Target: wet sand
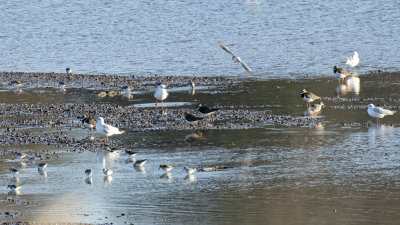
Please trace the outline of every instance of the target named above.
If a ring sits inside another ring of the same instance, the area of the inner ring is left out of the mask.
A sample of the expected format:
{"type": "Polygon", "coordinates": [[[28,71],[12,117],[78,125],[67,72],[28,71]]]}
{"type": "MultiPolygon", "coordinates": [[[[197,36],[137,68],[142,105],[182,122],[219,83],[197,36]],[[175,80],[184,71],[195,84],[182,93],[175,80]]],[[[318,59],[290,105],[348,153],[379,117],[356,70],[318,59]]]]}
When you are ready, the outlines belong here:
{"type": "MultiPolygon", "coordinates": [[[[0,107],[1,123],[0,136],[1,156],[3,160],[14,159],[17,151],[27,153],[23,167],[35,167],[38,163],[50,160],[60,160],[60,151],[75,152],[79,154],[83,152],[116,151],[145,148],[156,145],[163,145],[163,140],[158,140],[155,145],[153,136],[160,132],[187,132],[196,133],[216,130],[228,133],[233,130],[250,130],[268,127],[288,129],[292,127],[314,128],[323,127],[368,127],[376,122],[366,114],[367,104],[372,103],[397,111],[400,104],[400,96],[397,92],[398,88],[397,73],[359,75],[359,84],[349,83],[341,86],[336,78],[311,78],[287,80],[263,80],[214,77],[187,77],[90,75],[76,74],[71,75],[50,73],[22,73],[2,72],[0,76],[0,107]],[[111,136],[109,143],[104,144],[102,137],[98,135],[91,136],[88,130],[82,126],[81,119],[85,116],[95,117],[103,116],[106,122],[125,130],[127,134],[111,136]],[[321,96],[325,106],[318,115],[310,115],[306,107],[306,102],[300,98],[300,91],[304,88],[321,96]],[[156,82],[166,83],[171,94],[164,103],[165,109],[155,108],[153,94],[156,82]],[[210,116],[204,116],[195,111],[195,107],[199,102],[221,109],[210,116]],[[205,118],[201,121],[194,124],[185,121],[184,116],[185,111],[205,118]],[[121,86],[130,86],[133,90],[128,96],[121,93],[121,86]],[[12,80],[20,80],[25,84],[18,88],[9,86],[12,80]],[[67,83],[66,90],[60,90],[57,86],[60,81],[67,83]],[[115,95],[99,97],[99,93],[115,91],[115,95]],[[195,91],[187,85],[191,80],[196,84],[195,91]]],[[[29,201],[23,197],[18,199],[8,196],[2,196],[2,208],[8,205],[28,205],[36,202],[35,196],[28,196],[29,201]]],[[[7,221],[28,220],[24,212],[16,210],[1,214],[0,217],[7,221]]],[[[387,126],[397,127],[400,123],[399,116],[393,115],[380,120],[387,126]]],[[[187,138],[186,145],[196,140],[195,136],[187,138]]],[[[1,171],[6,175],[8,167],[4,167],[1,171]]]]}

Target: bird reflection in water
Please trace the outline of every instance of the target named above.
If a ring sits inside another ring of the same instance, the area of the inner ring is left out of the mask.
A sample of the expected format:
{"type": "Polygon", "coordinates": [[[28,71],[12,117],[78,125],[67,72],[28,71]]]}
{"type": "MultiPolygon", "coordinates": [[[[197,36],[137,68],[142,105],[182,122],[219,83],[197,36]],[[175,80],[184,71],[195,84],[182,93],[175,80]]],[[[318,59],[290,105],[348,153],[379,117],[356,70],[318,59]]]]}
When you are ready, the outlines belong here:
{"type": "Polygon", "coordinates": [[[167,172],[163,174],[160,176],[160,178],[170,180],[174,179],[173,178],[172,174],[169,172],[167,172]]]}
{"type": "Polygon", "coordinates": [[[185,137],[185,141],[188,145],[189,149],[191,146],[191,144],[197,141],[199,141],[203,139],[203,135],[202,132],[198,131],[194,131],[196,132],[193,132],[189,134],[185,137]]]}
{"type": "Polygon", "coordinates": [[[46,178],[48,177],[48,174],[46,170],[44,169],[38,168],[38,173],[42,176],[46,178]]]}
{"type": "Polygon", "coordinates": [[[321,102],[318,104],[314,104],[309,108],[305,111],[303,113],[304,116],[308,116],[315,117],[321,114],[323,106],[325,105],[323,104],[325,103],[321,102]]]}
{"type": "Polygon", "coordinates": [[[104,183],[111,183],[113,181],[113,177],[110,175],[106,175],[106,177],[105,175],[103,179],[104,183]]]}
{"type": "Polygon", "coordinates": [[[193,174],[190,174],[186,175],[184,179],[190,182],[191,183],[195,181],[195,176],[193,174]]]}
{"type": "Polygon", "coordinates": [[[85,183],[91,185],[93,184],[93,180],[92,177],[88,177],[85,179],[85,183]]]}
{"type": "Polygon", "coordinates": [[[348,93],[353,92],[353,94],[357,95],[358,97],[360,90],[360,79],[357,74],[353,75],[352,75],[345,78],[345,80],[344,84],[338,86],[335,90],[335,96],[338,97],[343,97],[347,95],[348,93]]]}
{"type": "Polygon", "coordinates": [[[195,83],[193,81],[189,81],[189,94],[194,95],[195,95],[195,83]]]}

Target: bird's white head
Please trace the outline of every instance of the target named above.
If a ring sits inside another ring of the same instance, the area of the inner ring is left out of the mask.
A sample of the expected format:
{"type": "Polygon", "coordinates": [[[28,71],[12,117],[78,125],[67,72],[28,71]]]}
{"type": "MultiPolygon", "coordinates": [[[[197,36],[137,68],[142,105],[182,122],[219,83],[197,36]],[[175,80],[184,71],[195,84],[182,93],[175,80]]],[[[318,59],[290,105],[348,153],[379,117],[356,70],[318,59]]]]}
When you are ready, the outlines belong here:
{"type": "Polygon", "coordinates": [[[355,51],[354,54],[354,56],[358,57],[358,52],[355,51]]]}
{"type": "Polygon", "coordinates": [[[368,107],[369,108],[373,108],[375,106],[373,104],[369,104],[368,107]]]}
{"type": "Polygon", "coordinates": [[[162,84],[159,84],[159,88],[164,89],[166,89],[166,85],[162,84]]]}
{"type": "Polygon", "coordinates": [[[104,119],[101,117],[99,117],[95,120],[100,124],[104,124],[104,119]]]}

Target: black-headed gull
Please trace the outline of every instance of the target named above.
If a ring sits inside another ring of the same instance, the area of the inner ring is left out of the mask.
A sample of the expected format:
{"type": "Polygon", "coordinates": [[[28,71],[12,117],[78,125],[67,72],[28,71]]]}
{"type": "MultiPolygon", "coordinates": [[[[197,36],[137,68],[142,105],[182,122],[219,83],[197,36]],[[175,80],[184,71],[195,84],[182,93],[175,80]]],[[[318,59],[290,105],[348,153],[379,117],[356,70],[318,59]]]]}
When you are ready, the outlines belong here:
{"type": "Polygon", "coordinates": [[[310,92],[309,92],[305,89],[304,88],[301,92],[301,95],[300,95],[303,100],[307,102],[307,108],[309,107],[309,103],[314,101],[315,100],[321,99],[322,98],[318,96],[310,92]]]}
{"type": "Polygon", "coordinates": [[[358,64],[359,63],[359,59],[358,52],[355,51],[352,57],[347,57],[347,59],[346,64],[355,70],[355,68],[358,64]]]}
{"type": "Polygon", "coordinates": [[[104,123],[104,119],[101,117],[99,117],[97,118],[96,131],[103,135],[105,135],[105,143],[109,142],[108,141],[108,137],[117,134],[122,134],[126,131],[121,131],[116,127],[104,123]]]}
{"type": "Polygon", "coordinates": [[[156,107],[158,107],[157,104],[159,99],[162,103],[162,109],[163,107],[163,100],[164,100],[168,97],[168,93],[166,89],[166,85],[159,83],[157,83],[157,88],[155,92],[154,96],[156,99],[156,107]]]}
{"type": "Polygon", "coordinates": [[[236,62],[240,63],[242,66],[248,73],[253,74],[253,72],[251,68],[250,69],[242,59],[235,54],[226,46],[223,43],[219,42],[218,43],[218,44],[221,48],[227,52],[232,55],[232,60],[234,60],[236,62]]]}
{"type": "Polygon", "coordinates": [[[369,104],[368,107],[367,111],[370,116],[376,118],[378,124],[378,119],[385,117],[387,115],[392,115],[397,111],[393,111],[386,109],[384,109],[380,107],[376,107],[372,104],[369,104]]]}

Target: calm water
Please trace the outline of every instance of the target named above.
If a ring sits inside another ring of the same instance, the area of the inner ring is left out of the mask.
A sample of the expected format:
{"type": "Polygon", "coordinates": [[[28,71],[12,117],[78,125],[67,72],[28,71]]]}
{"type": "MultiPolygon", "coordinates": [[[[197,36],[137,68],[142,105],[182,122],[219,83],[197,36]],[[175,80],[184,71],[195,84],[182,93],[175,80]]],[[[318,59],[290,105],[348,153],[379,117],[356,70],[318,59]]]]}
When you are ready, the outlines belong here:
{"type": "Polygon", "coordinates": [[[400,3],[396,1],[357,1],[344,3],[338,0],[314,2],[304,1],[267,1],[263,0],[229,1],[105,1],[101,0],[87,1],[65,1],[61,0],[49,1],[35,0],[33,1],[5,1],[0,6],[0,18],[2,22],[0,33],[0,58],[2,71],[64,72],[66,67],[70,67],[77,73],[148,74],[173,75],[248,76],[239,64],[233,64],[228,54],[218,47],[217,40],[226,44],[252,67],[256,77],[264,78],[279,77],[297,77],[305,75],[332,75],[332,66],[337,64],[341,65],[353,51],[359,51],[360,57],[359,72],[379,70],[399,71],[400,52],[392,46],[398,46],[400,29],[400,3]]]}

